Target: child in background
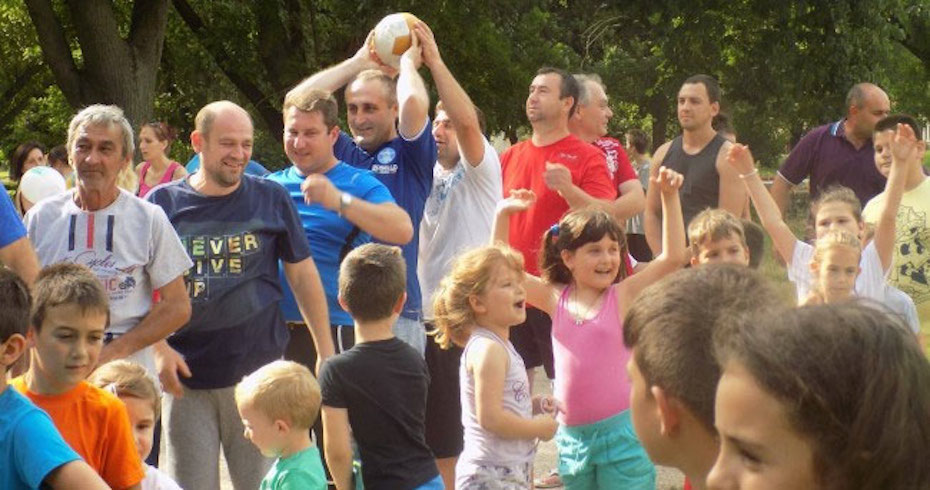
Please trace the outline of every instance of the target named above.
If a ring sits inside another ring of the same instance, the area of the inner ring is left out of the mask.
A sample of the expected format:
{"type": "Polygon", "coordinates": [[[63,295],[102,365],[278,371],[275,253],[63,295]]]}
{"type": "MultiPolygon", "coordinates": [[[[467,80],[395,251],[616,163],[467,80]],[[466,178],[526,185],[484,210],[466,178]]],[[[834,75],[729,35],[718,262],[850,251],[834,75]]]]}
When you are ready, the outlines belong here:
{"type": "Polygon", "coordinates": [[[757,316],[714,343],[722,374],[716,393],[716,426],[720,434],[721,450],[707,481],[710,489],[766,488],[793,489],[846,489],[869,490],[930,488],[930,465],[925,464],[930,450],[930,364],[923,356],[913,337],[899,321],[876,309],[855,302],[841,305],[817,305],[757,316]]]}
{"type": "Polygon", "coordinates": [[[624,343],[631,353],[627,368],[631,380],[630,407],[634,429],[653,463],[679,468],[698,490],[704,490],[706,477],[712,466],[719,448],[714,421],[714,398],[720,370],[713,355],[713,337],[737,325],[740,319],[758,311],[776,306],[778,296],[762,275],[744,266],[732,264],[718,264],[691,268],[675,272],[645,290],[631,305],[624,320],[624,343]]]}
{"type": "MultiPolygon", "coordinates": [[[[631,302],[645,287],[681,267],[688,259],[678,190],[682,182],[682,175],[662,167],[651,184],[659,188],[663,210],[663,252],[639,272],[626,278],[621,259],[626,250],[622,229],[608,213],[593,207],[571,212],[544,234],[540,263],[543,279],[526,274],[526,300],[552,316],[552,336],[556,370],[554,395],[561,405],[556,441],[559,452],[559,473],[567,489],[615,488],[650,489],[655,488],[655,470],[636,437],[631,425],[628,378],[624,371],[629,355],[622,341],[622,319],[631,302]]],[[[518,190],[500,205],[495,226],[495,239],[506,239],[510,214],[529,208],[536,197],[530,191],[518,190]]]]}
{"type": "Polygon", "coordinates": [[[695,216],[688,226],[688,235],[691,251],[690,265],[718,263],[732,263],[745,266],[749,264],[750,254],[745,238],[743,226],[740,220],[724,209],[706,209],[695,216]]]}
{"type": "Polygon", "coordinates": [[[68,263],[60,263],[43,268],[34,286],[35,302],[32,312],[32,324],[28,336],[32,346],[30,366],[24,375],[12,380],[11,385],[48,413],[65,440],[114,489],[138,488],[145,475],[135,445],[126,407],[117,397],[86,382],[86,378],[96,364],[102,345],[109,312],[107,296],[96,276],[85,266],[68,263]]]}
{"type": "Polygon", "coordinates": [[[844,230],[837,229],[828,231],[816,240],[810,264],[810,272],[812,276],[811,289],[807,297],[802,304],[830,304],[848,301],[855,296],[854,287],[860,271],[860,263],[862,252],[862,243],[859,238],[844,230]]]}
{"type": "MultiPolygon", "coordinates": [[[[788,267],[788,278],[795,283],[799,303],[804,302],[810,294],[811,282],[810,264],[815,247],[798,239],[784,221],[774,200],[765,188],[748,147],[735,143],[728,152],[728,162],[738,171],[746,186],[764,227],[771,237],[775,248],[785,260],[788,267]]],[[[860,264],[861,271],[856,284],[856,294],[860,297],[869,298],[880,302],[884,301],[885,275],[891,265],[895,228],[895,216],[904,184],[903,166],[916,147],[916,139],[910,127],[899,125],[896,141],[896,155],[886,189],[888,199],[884,202],[877,222],[875,240],[863,248],[860,264]]],[[[851,189],[834,187],[824,191],[811,206],[816,239],[832,229],[842,229],[862,239],[864,228],[861,212],[861,204],[851,189]]]]}
{"type": "MultiPolygon", "coordinates": [[[[926,152],[926,142],[921,140],[922,129],[913,117],[900,114],[886,117],[876,124],[873,136],[876,166],[881,173],[887,177],[891,170],[894,139],[894,130],[898,124],[909,126],[919,141],[917,150],[903,168],[906,178],[900,204],[897,213],[897,233],[895,237],[893,264],[888,279],[889,284],[910,296],[920,316],[921,339],[926,354],[930,357],[930,284],[927,279],[930,269],[930,248],[926,247],[930,239],[930,180],[925,173],[922,163],[926,152]]],[[[881,204],[887,197],[883,192],[867,203],[863,211],[865,222],[873,223],[877,221],[881,204]]],[[[899,294],[893,293],[897,303],[906,306],[899,294]]]]}
{"type": "Polygon", "coordinates": [[[116,395],[126,406],[137,450],[145,472],[145,477],[141,485],[142,490],[181,490],[176,482],[156,468],[143,463],[152,450],[154,437],[155,423],[159,415],[161,404],[161,392],[156,383],[148,374],[145,368],[138,364],[125,360],[116,360],[105,364],[94,371],[88,379],[90,384],[116,395]]]}
{"type": "Polygon", "coordinates": [[[8,371],[22,354],[26,346],[25,336],[30,320],[31,299],[28,287],[14,272],[0,268],[0,367],[3,371],[3,377],[0,381],[0,488],[7,490],[22,490],[36,488],[67,489],[80,490],[109,488],[90,466],[85,463],[63,440],[48,415],[27,400],[15,390],[8,387],[8,371]]]}
{"type": "Polygon", "coordinates": [[[309,431],[317,419],[321,402],[320,388],[309,369],[298,363],[280,360],[267,364],[244,378],[235,388],[236,403],[245,429],[245,435],[265,456],[278,458],[261,483],[261,490],[324,490],[328,487],[318,447],[311,441],[309,431]]]}
{"type": "Polygon", "coordinates": [[[551,414],[532,415],[555,404],[531,399],[528,379],[524,363],[509,340],[510,327],[523,323],[526,315],[522,255],[505,246],[489,246],[467,252],[457,259],[449,275],[443,279],[434,303],[436,341],[446,350],[453,343],[464,348],[460,364],[460,387],[464,433],[464,447],[456,466],[456,490],[494,488],[531,489],[532,466],[537,439],[550,440],[559,426],[551,414]]]}
{"type": "Polygon", "coordinates": [[[419,352],[393,335],[392,328],[403,307],[406,297],[406,265],[398,247],[366,243],[346,255],[340,267],[338,301],[353,318],[356,343],[351,349],[328,359],[323,365],[319,376],[322,395],[325,458],[338,490],[352,489],[353,453],[351,439],[355,438],[361,460],[362,479],[366,490],[395,490],[399,489],[440,490],[444,487],[434,459],[425,441],[425,412],[429,377],[425,361],[419,352]]]}

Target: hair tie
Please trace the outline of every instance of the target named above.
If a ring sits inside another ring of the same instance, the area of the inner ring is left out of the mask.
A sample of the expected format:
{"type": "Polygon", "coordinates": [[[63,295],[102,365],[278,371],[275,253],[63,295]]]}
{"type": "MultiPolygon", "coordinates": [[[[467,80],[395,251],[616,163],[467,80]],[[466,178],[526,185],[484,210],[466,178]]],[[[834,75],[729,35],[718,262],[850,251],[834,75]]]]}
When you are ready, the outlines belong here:
{"type": "Polygon", "coordinates": [[[559,224],[557,223],[550,227],[550,234],[551,234],[553,238],[557,237],[559,233],[559,224]]]}

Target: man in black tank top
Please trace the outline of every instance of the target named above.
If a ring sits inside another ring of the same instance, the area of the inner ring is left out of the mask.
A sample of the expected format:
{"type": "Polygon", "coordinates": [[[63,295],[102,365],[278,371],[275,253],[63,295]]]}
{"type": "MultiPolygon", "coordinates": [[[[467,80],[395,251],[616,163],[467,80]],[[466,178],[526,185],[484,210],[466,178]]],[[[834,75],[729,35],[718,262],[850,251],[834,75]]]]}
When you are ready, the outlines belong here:
{"type": "MultiPolygon", "coordinates": [[[[655,176],[663,165],[684,175],[684,182],[679,192],[686,229],[691,219],[702,210],[708,208],[722,208],[739,217],[746,203],[745,190],[737,172],[726,163],[726,152],[731,144],[716,132],[712,125],[713,118],[720,111],[720,89],[715,79],[706,75],[696,75],[685,80],[677,96],[677,113],[683,134],[656,149],[650,171],[651,176],[655,176]]],[[[647,241],[654,254],[661,253],[661,205],[659,193],[652,185],[647,189],[644,222],[647,241]]]]}

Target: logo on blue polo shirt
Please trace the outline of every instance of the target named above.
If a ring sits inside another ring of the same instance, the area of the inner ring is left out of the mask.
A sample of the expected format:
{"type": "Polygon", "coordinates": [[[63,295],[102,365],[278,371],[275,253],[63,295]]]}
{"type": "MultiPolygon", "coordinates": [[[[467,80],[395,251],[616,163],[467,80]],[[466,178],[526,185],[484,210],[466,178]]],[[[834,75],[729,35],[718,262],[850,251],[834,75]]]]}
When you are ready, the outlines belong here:
{"type": "Polygon", "coordinates": [[[388,164],[394,161],[396,157],[396,151],[390,147],[386,147],[379,151],[376,157],[377,161],[381,164],[388,164]]]}

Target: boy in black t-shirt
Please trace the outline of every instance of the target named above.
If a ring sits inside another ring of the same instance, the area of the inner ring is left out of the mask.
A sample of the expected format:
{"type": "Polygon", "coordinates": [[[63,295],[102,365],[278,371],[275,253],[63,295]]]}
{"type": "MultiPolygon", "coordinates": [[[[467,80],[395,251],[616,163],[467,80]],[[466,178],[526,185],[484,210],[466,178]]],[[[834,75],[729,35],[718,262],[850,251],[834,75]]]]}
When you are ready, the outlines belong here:
{"type": "Polygon", "coordinates": [[[339,269],[339,304],[353,317],[356,343],[353,348],[326,361],[319,375],[322,394],[325,458],[338,490],[351,490],[352,456],[350,430],[356,440],[362,463],[362,479],[367,490],[442,489],[443,485],[432,455],[425,441],[424,431],[426,399],[429,378],[425,361],[414,349],[394,336],[392,328],[405,303],[406,269],[400,248],[377,244],[366,244],[348,254],[339,269]]]}

